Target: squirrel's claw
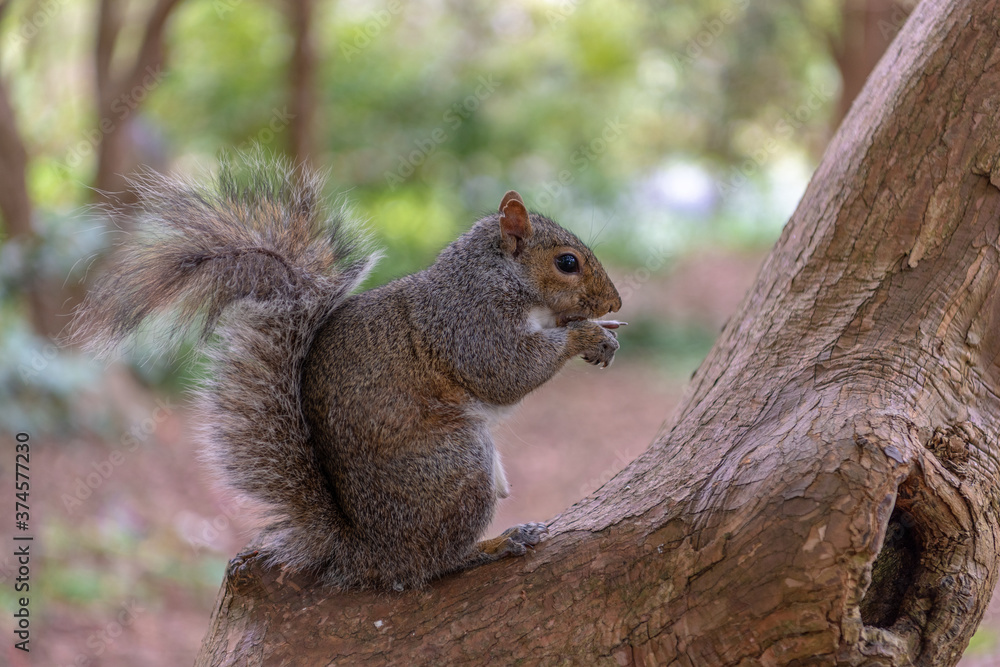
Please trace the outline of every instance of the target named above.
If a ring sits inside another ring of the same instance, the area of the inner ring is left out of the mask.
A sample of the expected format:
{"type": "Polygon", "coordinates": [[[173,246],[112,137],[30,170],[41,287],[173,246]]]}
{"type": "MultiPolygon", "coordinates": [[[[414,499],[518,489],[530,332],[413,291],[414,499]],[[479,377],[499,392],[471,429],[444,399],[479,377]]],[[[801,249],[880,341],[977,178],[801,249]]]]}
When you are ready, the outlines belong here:
{"type": "Polygon", "coordinates": [[[548,532],[548,528],[546,524],[538,522],[531,522],[511,527],[500,536],[515,542],[526,545],[531,546],[537,545],[548,532]]]}

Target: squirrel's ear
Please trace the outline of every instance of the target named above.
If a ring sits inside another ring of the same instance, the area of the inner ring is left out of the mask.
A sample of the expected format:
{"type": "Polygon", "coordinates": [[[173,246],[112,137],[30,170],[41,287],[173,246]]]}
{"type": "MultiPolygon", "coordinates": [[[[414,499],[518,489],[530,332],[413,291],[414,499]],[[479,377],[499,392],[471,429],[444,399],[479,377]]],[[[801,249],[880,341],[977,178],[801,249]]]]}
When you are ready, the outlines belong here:
{"type": "Polygon", "coordinates": [[[507,192],[503,198],[499,207],[501,236],[503,247],[516,256],[520,251],[523,240],[531,235],[532,229],[527,210],[519,194],[512,190],[507,192]]]}

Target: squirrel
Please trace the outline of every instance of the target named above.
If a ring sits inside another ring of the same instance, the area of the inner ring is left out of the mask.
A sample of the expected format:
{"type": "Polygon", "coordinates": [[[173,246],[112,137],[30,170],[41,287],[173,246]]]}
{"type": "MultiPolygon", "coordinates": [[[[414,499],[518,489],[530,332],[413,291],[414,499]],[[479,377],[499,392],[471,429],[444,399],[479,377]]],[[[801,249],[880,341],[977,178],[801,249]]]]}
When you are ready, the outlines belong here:
{"type": "Polygon", "coordinates": [[[163,333],[168,345],[195,327],[210,361],[210,378],[196,395],[206,459],[226,487],[263,508],[264,521],[252,548],[265,565],[315,573],[324,584],[344,589],[418,589],[434,578],[509,556],[521,556],[548,532],[544,523],[517,524],[495,539],[479,541],[509,488],[490,430],[499,418],[576,356],[607,368],[619,346],[613,321],[594,321],[622,307],[618,292],[592,251],[573,234],[545,216],[530,212],[514,190],[504,195],[497,213],[484,217],[442,251],[431,267],[367,291],[355,292],[379,257],[345,211],[330,213],[322,198],[323,180],[305,169],[258,159],[237,170],[223,163],[215,190],[148,171],[133,182],[142,202],[137,229],[87,295],[75,319],[73,337],[100,356],[108,356],[155,315],[167,312],[175,324],[163,333]]]}

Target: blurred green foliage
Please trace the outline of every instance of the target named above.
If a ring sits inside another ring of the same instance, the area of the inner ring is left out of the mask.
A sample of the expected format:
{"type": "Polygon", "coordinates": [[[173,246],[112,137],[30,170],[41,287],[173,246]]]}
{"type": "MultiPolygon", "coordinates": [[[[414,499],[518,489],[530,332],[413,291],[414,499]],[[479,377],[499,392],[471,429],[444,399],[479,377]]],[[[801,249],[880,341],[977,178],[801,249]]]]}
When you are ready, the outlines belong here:
{"type": "MultiPolygon", "coordinates": [[[[319,3],[313,27],[319,62],[315,164],[329,172],[331,197],[342,196],[369,222],[387,253],[373,280],[377,283],[427,266],[441,248],[484,212],[492,211],[507,188],[517,188],[529,204],[597,243],[606,262],[640,267],[651,254],[668,258],[699,244],[744,246],[771,242],[797,201],[826,139],[839,82],[827,45],[838,29],[840,3],[730,0],[637,1],[519,0],[511,3],[372,0],[319,3]]],[[[0,60],[30,155],[29,182],[42,242],[31,250],[5,245],[0,256],[0,399],[13,406],[16,392],[33,391],[17,379],[18,370],[43,342],[30,339],[18,297],[19,280],[34,275],[74,282],[111,238],[83,207],[91,200],[99,133],[92,74],[97,2],[56,0],[50,3],[13,2],[0,23],[0,60]]],[[[223,150],[256,145],[279,152],[287,150],[290,118],[288,61],[294,43],[281,5],[253,0],[183,0],[168,27],[167,65],[125,104],[115,122],[133,121],[134,145],[141,162],[192,174],[209,172],[223,150]]],[[[649,330],[628,334],[693,358],[703,354],[712,336],[699,332],[649,330]]],[[[117,63],[123,65],[139,41],[147,4],[131,2],[124,16],[117,63]]],[[[84,376],[68,372],[44,393],[57,403],[73,393],[84,376]]],[[[146,371],[151,382],[177,375],[153,364],[146,371]]]]}
{"type": "MultiPolygon", "coordinates": [[[[797,159],[808,165],[825,142],[838,76],[826,48],[838,20],[838,4],[832,0],[810,3],[721,0],[664,4],[623,0],[604,2],[373,2],[320,3],[315,24],[315,44],[320,56],[317,164],[331,171],[332,183],[363,208],[391,246],[409,246],[416,235],[373,215],[396,205],[410,217],[407,227],[420,229],[433,216],[439,216],[419,239],[431,254],[512,186],[555,215],[596,209],[605,219],[627,206],[634,189],[669,162],[690,162],[722,182],[732,167],[754,156],[773,136],[780,143],[757,173],[758,189],[781,160],[797,159]],[[775,131],[781,120],[809,101],[817,90],[830,99],[787,134],[775,131]],[[569,171],[573,182],[560,188],[559,171],[569,171]]],[[[287,61],[293,44],[280,5],[249,0],[188,0],[179,7],[169,29],[168,65],[150,91],[141,95],[142,139],[152,143],[182,171],[199,164],[211,167],[220,150],[256,142],[283,151],[289,122],[287,61]]],[[[13,40],[36,4],[21,3],[5,18],[3,59],[33,156],[32,187],[40,206],[74,207],[88,199],[84,188],[94,173],[93,154],[80,146],[96,124],[88,76],[92,35],[77,27],[94,25],[94,3],[64,0],[31,40],[13,40]]],[[[136,6],[124,28],[137,40],[143,8],[136,6]]],[[[724,202],[710,201],[710,213],[718,213],[724,202]]]]}
{"type": "Polygon", "coordinates": [[[661,318],[655,319],[648,317],[633,318],[628,327],[621,328],[619,335],[622,347],[616,358],[623,361],[637,361],[644,364],[655,366],[671,377],[683,381],[688,379],[698,367],[711,348],[718,333],[696,323],[666,321],[661,318]]]}
{"type": "Polygon", "coordinates": [[[994,656],[998,645],[1000,641],[995,630],[984,622],[976,631],[971,639],[967,648],[963,655],[974,658],[978,656],[994,656]]]}

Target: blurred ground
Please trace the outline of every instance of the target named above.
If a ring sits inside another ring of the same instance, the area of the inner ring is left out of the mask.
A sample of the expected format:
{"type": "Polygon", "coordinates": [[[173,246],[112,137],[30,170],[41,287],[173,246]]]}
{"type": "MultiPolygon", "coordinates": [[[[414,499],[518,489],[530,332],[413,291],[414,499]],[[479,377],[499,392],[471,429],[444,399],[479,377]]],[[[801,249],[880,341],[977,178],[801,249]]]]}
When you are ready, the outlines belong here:
{"type": "MultiPolygon", "coordinates": [[[[119,442],[32,443],[32,522],[37,527],[32,562],[32,647],[30,663],[6,641],[0,655],[0,664],[162,666],[191,665],[206,630],[226,562],[247,541],[239,509],[211,490],[189,429],[189,411],[180,399],[167,400],[136,392],[130,381],[112,372],[107,398],[120,403],[143,441],[133,448],[125,428],[119,442]]],[[[512,487],[512,496],[502,503],[492,530],[496,533],[516,522],[549,519],[604,483],[649,445],[679,402],[686,379],[700,359],[688,359],[671,368],[639,354],[623,354],[613,367],[601,371],[578,361],[527,400],[496,433],[512,487]]],[[[763,255],[705,253],[683,260],[666,274],[641,284],[629,298],[621,319],[681,322],[717,333],[753,280],[763,255]]],[[[980,667],[1000,664],[994,653],[1000,620],[1000,600],[995,600],[961,666],[980,667]]],[[[9,591],[12,559],[0,559],[1,587],[9,591]]],[[[3,475],[5,497],[9,497],[11,475],[3,475]]]]}

